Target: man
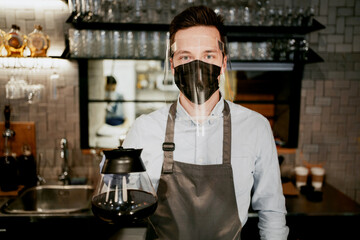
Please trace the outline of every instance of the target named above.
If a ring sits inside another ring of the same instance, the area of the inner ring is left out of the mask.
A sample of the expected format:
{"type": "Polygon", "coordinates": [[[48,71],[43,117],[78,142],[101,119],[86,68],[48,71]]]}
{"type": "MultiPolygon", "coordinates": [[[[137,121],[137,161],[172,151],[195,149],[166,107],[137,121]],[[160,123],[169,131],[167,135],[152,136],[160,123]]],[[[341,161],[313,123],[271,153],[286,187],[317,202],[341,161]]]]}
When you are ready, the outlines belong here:
{"type": "Polygon", "coordinates": [[[288,232],[285,221],[285,201],[282,191],[277,153],[271,129],[267,120],[258,113],[224,100],[219,91],[219,79],[226,69],[226,60],[224,41],[223,19],[206,6],[190,7],[175,17],[170,26],[170,40],[171,46],[170,57],[171,69],[180,92],[177,102],[147,115],[143,115],[136,120],[125,139],[124,148],[143,148],[141,156],[158,196],[158,207],[154,215],[149,218],[152,231],[148,230],[147,239],[181,239],[185,240],[210,239],[240,239],[241,229],[247,219],[250,201],[253,209],[259,213],[259,228],[262,239],[286,239],[288,232]]]}
{"type": "MultiPolygon", "coordinates": [[[[121,102],[109,102],[107,105],[106,109],[106,113],[105,122],[110,125],[115,126],[117,126],[123,124],[125,120],[124,116],[123,107],[121,102]]],[[[122,94],[118,93],[116,90],[116,86],[117,82],[115,78],[112,76],[107,76],[106,79],[105,92],[105,96],[107,100],[123,100],[123,98],[122,94]]]]}

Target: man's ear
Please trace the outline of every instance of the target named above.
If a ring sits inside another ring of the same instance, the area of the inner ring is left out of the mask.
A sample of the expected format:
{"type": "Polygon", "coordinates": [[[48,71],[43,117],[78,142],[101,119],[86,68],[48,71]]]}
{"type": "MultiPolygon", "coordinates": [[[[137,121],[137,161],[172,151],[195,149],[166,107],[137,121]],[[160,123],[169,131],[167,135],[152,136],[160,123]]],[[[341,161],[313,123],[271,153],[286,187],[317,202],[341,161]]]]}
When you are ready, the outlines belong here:
{"type": "Polygon", "coordinates": [[[226,70],[227,66],[227,56],[225,55],[223,59],[223,61],[221,69],[221,74],[224,74],[226,70]]]}

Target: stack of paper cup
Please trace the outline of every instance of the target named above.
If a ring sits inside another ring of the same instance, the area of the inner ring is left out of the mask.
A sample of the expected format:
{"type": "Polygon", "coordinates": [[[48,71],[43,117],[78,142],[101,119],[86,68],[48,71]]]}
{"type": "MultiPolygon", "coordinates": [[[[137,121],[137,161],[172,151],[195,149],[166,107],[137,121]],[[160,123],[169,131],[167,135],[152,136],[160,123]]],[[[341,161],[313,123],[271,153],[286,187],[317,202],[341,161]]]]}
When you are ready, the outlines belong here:
{"type": "Polygon", "coordinates": [[[325,173],[325,169],[320,167],[312,167],[310,171],[311,171],[312,186],[316,189],[314,190],[321,190],[325,173]]]}
{"type": "Polygon", "coordinates": [[[309,171],[308,168],[300,166],[296,167],[295,166],[296,183],[296,185],[299,189],[301,186],[305,186],[307,183],[307,179],[309,171]]]}

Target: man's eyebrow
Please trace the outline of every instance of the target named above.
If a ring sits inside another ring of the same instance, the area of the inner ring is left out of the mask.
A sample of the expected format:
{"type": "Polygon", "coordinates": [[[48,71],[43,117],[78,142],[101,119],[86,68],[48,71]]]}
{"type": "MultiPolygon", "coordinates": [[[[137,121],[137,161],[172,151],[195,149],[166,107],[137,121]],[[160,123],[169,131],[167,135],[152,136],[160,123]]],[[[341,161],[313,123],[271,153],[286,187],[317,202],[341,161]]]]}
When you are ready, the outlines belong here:
{"type": "MultiPolygon", "coordinates": [[[[176,51],[175,51],[172,56],[174,56],[174,54],[178,55],[187,54],[193,54],[193,51],[184,49],[180,49],[176,51]]],[[[214,47],[212,48],[203,50],[201,53],[202,54],[209,54],[216,53],[220,50],[218,48],[214,47]]]]}
{"type": "Polygon", "coordinates": [[[210,51],[210,53],[215,52],[219,51],[217,50],[219,49],[211,49],[209,50],[208,50],[203,51],[209,53],[210,51]]]}
{"type": "MultiPolygon", "coordinates": [[[[207,52],[205,53],[212,52],[216,52],[220,49],[216,49],[215,48],[211,49],[206,49],[201,52],[207,52]]],[[[176,52],[181,53],[191,53],[194,51],[186,50],[179,50],[176,52]]]]}
{"type": "Polygon", "coordinates": [[[182,53],[180,54],[185,53],[191,53],[191,51],[185,50],[180,50],[178,51],[176,52],[178,53],[182,53]]]}

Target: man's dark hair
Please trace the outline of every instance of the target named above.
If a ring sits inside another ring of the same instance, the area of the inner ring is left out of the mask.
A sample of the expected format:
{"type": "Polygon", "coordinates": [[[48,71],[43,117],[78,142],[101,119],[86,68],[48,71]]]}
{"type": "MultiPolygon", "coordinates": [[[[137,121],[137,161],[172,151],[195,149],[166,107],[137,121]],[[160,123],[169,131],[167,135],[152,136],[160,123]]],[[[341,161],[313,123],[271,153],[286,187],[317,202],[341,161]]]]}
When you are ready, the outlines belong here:
{"type": "Polygon", "coordinates": [[[108,76],[106,77],[107,83],[108,84],[116,84],[117,83],[116,79],[112,76],[108,76]]]}
{"type": "Polygon", "coordinates": [[[170,25],[169,31],[170,33],[170,44],[174,44],[175,35],[177,31],[195,26],[213,26],[217,28],[219,32],[221,37],[221,41],[225,43],[225,39],[226,33],[224,27],[224,18],[220,15],[216,14],[212,9],[205,6],[193,6],[186,9],[180,13],[176,16],[175,16],[170,25]]]}

